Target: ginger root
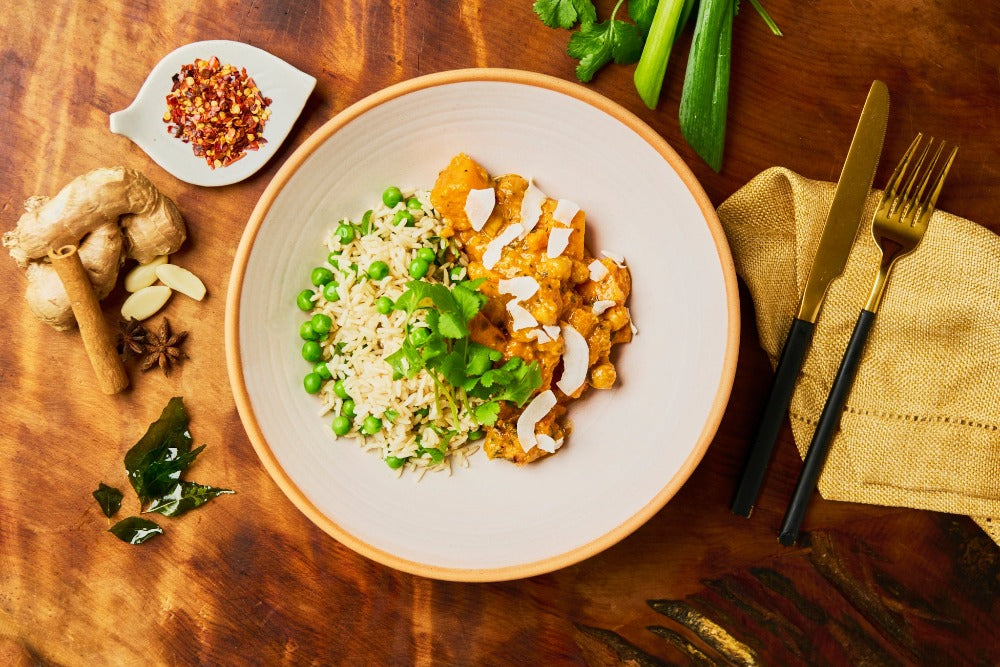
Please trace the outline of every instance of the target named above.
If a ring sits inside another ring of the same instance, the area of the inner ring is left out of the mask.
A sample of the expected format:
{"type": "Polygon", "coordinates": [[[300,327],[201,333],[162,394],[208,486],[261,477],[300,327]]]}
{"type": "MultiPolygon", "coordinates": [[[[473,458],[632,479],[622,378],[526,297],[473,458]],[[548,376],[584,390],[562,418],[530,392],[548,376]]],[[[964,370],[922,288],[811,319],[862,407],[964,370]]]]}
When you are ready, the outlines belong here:
{"type": "Polygon", "coordinates": [[[71,181],[53,198],[34,196],[25,201],[25,211],[15,229],[3,234],[3,243],[19,266],[26,269],[28,282],[26,298],[33,313],[42,321],[59,330],[71,329],[75,322],[66,291],[47,258],[48,252],[66,245],[79,245],[81,260],[100,300],[113,290],[120,268],[127,257],[143,263],[178,250],[186,237],[186,229],[179,211],[171,200],[160,193],[146,177],[137,171],[121,167],[95,169],[71,181]]]}

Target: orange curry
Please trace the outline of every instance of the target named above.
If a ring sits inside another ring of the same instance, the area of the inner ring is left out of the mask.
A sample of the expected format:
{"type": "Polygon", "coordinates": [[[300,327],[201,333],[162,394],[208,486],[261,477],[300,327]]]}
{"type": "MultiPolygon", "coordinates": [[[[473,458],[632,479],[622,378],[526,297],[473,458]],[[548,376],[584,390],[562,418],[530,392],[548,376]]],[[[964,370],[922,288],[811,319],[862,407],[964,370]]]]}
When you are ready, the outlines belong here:
{"type": "MultiPolygon", "coordinates": [[[[505,360],[517,356],[527,362],[538,361],[542,372],[541,392],[552,388],[558,404],[536,425],[535,432],[550,435],[556,442],[567,436],[571,428],[565,417],[567,405],[590,388],[608,389],[616,382],[617,373],[609,358],[613,345],[630,342],[632,335],[630,316],[625,304],[631,289],[630,271],[609,258],[599,259],[607,274],[592,281],[590,265],[594,260],[585,246],[585,213],[580,209],[572,218],[568,244],[558,257],[549,257],[547,251],[550,231],[559,224],[552,218],[558,202],[546,197],[538,223],[530,232],[504,245],[498,262],[489,270],[482,261],[487,247],[507,226],[520,222],[522,200],[529,185],[523,177],[512,174],[491,178],[485,169],[465,154],[458,154],[440,174],[431,193],[431,203],[448,225],[443,235],[455,237],[469,258],[468,277],[487,279],[480,289],[490,300],[470,324],[472,340],[502,352],[505,360]],[[554,385],[561,375],[564,344],[562,336],[541,343],[529,329],[515,331],[506,304],[513,297],[499,292],[499,280],[528,275],[536,280],[540,289],[521,303],[540,325],[570,325],[582,335],[589,347],[589,365],[585,383],[569,396],[554,385]],[[493,187],[497,202],[480,232],[474,230],[464,209],[470,191],[493,187]],[[602,301],[606,310],[597,315],[593,303],[602,301]]],[[[501,412],[495,426],[488,431],[483,445],[488,456],[525,464],[548,455],[536,445],[525,453],[516,434],[516,422],[521,411],[509,403],[501,412]]]]}

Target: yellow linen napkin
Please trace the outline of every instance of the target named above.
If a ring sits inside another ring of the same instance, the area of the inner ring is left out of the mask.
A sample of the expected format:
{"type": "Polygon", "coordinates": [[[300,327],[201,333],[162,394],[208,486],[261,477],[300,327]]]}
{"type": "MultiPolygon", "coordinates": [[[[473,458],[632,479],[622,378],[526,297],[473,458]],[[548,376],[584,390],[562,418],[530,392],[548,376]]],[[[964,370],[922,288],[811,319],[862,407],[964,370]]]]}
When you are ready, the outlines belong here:
{"type": "MultiPolygon", "coordinates": [[[[969,515],[1000,545],[1000,236],[963,218],[939,211],[934,214],[922,243],[913,254],[900,260],[893,271],[820,481],[819,491],[824,498],[881,505],[902,506],[969,515]]],[[[834,193],[835,184],[810,180],[784,168],[772,168],[757,176],[720,206],[718,212],[734,255],[737,272],[746,283],[753,298],[761,344],[775,366],[798,305],[834,193]]],[[[881,192],[871,192],[860,229],[843,275],[830,286],[789,409],[796,446],[804,456],[857,318],[868,297],[878,264],[878,251],[870,232],[870,221],[881,192]]]]}

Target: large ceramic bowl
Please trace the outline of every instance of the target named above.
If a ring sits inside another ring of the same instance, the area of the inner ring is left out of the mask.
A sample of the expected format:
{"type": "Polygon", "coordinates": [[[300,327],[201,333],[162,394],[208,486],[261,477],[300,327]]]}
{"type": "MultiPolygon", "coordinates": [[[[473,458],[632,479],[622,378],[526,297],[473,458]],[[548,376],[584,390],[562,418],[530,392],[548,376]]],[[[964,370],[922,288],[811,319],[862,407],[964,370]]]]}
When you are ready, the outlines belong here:
{"type": "Polygon", "coordinates": [[[288,497],[317,525],[351,549],[392,567],[430,577],[455,580],[500,580],[539,574],[575,563],[623,539],[663,507],[692,473],[713,438],[729,396],[736,364],[739,322],[737,287],[730,254],[712,205],[688,168],[662,138],[626,110],[586,88],[547,76],[511,70],[479,69],[433,74],[392,86],[351,106],[324,125],[291,156],[262,195],[239,245],[229,287],[226,322],[227,364],[240,416],[263,464],[288,497]],[[396,478],[379,458],[332,436],[329,417],[318,417],[318,399],[303,392],[302,377],[308,370],[299,353],[297,293],[307,285],[309,268],[322,263],[324,232],[342,216],[358,217],[388,185],[429,188],[451,156],[466,151],[495,175],[512,172],[531,177],[551,197],[572,199],[587,212],[589,248],[624,254],[633,275],[631,311],[639,331],[633,342],[616,350],[620,382],[611,390],[593,392],[571,407],[572,435],[557,455],[525,467],[488,459],[481,451],[452,475],[396,478]]]}

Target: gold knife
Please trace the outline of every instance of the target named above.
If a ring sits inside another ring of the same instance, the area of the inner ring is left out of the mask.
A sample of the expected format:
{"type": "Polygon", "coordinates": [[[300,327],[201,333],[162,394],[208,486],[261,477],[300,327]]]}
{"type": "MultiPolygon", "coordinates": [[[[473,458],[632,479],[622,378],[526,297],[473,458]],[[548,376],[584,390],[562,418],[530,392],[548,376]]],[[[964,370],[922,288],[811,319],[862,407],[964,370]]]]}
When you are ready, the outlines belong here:
{"type": "Polygon", "coordinates": [[[835,194],[811,268],[797,315],[793,321],[776,369],[774,382],[738,488],[731,506],[732,513],[749,517],[755,504],[774,445],[790,403],[796,381],[829,285],[842,273],[861,222],[866,198],[871,187],[884,140],[888,118],[889,96],[886,84],[876,80],[872,84],[836,188],[835,194]]]}

